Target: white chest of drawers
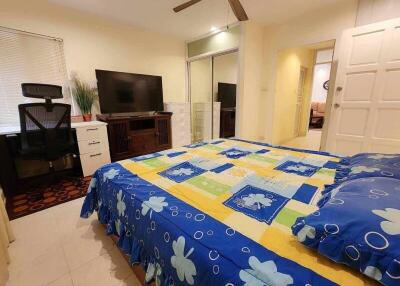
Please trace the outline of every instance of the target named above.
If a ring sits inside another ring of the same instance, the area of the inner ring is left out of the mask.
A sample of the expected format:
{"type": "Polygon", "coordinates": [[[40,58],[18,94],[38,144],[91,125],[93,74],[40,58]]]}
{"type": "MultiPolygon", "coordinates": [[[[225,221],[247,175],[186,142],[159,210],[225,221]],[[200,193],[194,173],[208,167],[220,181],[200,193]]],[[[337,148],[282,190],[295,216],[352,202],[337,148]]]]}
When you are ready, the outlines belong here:
{"type": "Polygon", "coordinates": [[[93,174],[97,169],[103,165],[111,162],[110,156],[108,139],[107,132],[107,124],[103,122],[97,121],[74,123],[73,126],[76,131],[77,141],[79,149],[79,153],[83,174],[85,176],[89,176],[93,174]]]}
{"type": "Polygon", "coordinates": [[[173,113],[171,121],[172,137],[172,144],[173,148],[181,147],[181,146],[190,144],[191,142],[190,114],[190,103],[186,102],[183,103],[169,102],[164,104],[164,111],[168,111],[173,113]]]}

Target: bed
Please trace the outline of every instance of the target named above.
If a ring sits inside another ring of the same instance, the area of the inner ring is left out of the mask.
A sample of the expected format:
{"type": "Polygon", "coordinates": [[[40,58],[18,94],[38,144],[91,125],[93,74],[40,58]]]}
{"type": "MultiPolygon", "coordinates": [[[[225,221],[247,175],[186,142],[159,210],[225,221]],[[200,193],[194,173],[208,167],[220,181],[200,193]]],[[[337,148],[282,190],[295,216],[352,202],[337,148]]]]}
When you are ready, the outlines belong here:
{"type": "Polygon", "coordinates": [[[146,282],[155,281],[157,285],[316,285],[376,285],[372,281],[355,271],[330,261],[302,245],[291,233],[291,227],[298,217],[318,212],[317,204],[324,186],[333,182],[336,168],[340,158],[323,152],[300,150],[235,139],[225,139],[198,143],[171,150],[146,155],[106,165],[97,170],[93,177],[80,216],[87,218],[96,210],[100,221],[106,226],[108,234],[118,236],[118,245],[129,257],[131,264],[142,264],[146,274],[146,282]]]}

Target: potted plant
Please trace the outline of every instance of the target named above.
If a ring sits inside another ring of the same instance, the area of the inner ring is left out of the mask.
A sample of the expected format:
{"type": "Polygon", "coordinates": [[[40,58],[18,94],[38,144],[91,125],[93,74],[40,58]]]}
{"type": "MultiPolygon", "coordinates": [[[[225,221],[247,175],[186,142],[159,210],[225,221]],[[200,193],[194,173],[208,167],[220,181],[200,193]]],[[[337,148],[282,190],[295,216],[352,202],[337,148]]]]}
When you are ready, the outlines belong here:
{"type": "Polygon", "coordinates": [[[96,88],[92,88],[89,84],[81,80],[77,77],[74,77],[72,81],[73,81],[73,85],[72,92],[74,98],[81,111],[83,118],[84,121],[91,121],[92,117],[91,110],[92,112],[92,107],[94,103],[98,98],[98,96],[96,88]]]}

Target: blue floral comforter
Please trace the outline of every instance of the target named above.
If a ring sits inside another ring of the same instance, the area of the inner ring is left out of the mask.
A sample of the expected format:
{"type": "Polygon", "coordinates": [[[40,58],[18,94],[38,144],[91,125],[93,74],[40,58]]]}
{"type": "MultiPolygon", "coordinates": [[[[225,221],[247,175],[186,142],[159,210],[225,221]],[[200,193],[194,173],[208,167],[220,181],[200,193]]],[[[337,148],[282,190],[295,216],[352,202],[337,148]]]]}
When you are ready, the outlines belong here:
{"type": "Polygon", "coordinates": [[[325,285],[365,285],[362,277],[319,256],[302,245],[290,234],[290,225],[299,217],[317,210],[314,205],[324,184],[333,182],[334,168],[338,159],[323,153],[292,150],[279,148],[268,145],[234,140],[218,140],[147,155],[103,166],[94,173],[80,216],[87,218],[96,210],[101,223],[106,225],[108,234],[119,236],[118,245],[129,256],[132,264],[140,263],[146,271],[146,282],[155,280],[157,285],[268,285],[272,286],[301,285],[325,285]]]}

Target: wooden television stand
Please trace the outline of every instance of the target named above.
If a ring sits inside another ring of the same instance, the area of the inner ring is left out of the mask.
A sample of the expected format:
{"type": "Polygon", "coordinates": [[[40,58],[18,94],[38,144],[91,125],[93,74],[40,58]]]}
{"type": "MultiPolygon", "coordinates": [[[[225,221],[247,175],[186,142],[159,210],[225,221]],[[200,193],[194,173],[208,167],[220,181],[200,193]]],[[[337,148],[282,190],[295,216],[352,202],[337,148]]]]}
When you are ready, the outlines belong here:
{"type": "Polygon", "coordinates": [[[111,161],[116,161],[164,150],[172,148],[171,123],[171,119],[172,113],[168,112],[162,112],[149,115],[134,116],[128,115],[124,116],[124,115],[113,116],[109,114],[97,114],[97,120],[107,122],[108,135],[110,148],[111,161]]]}

